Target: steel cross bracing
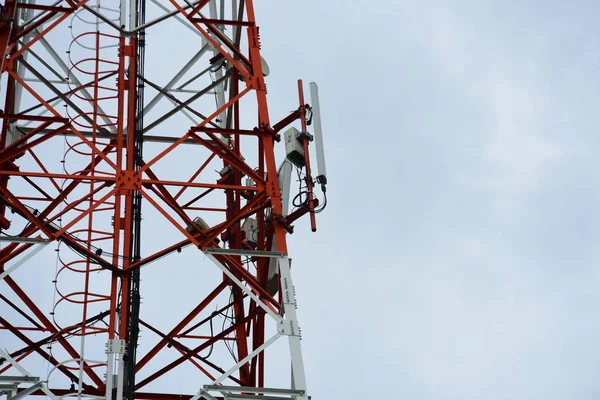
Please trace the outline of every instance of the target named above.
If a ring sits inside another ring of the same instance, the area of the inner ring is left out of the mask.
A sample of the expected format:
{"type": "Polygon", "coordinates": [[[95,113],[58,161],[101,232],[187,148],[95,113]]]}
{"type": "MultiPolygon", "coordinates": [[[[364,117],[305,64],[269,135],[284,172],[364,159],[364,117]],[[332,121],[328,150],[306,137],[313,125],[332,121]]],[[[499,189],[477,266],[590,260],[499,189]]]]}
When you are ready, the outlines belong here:
{"type": "Polygon", "coordinates": [[[270,121],[264,76],[268,72],[260,53],[260,39],[252,0],[110,0],[6,0],[0,10],[1,131],[0,136],[0,394],[14,399],[32,395],[54,398],[169,399],[308,399],[286,238],[295,220],[309,213],[313,230],[319,203],[313,185],[327,182],[320,176],[314,181],[310,171],[308,122],[312,119],[312,108],[305,103],[300,81],[297,109],[277,122],[270,121]],[[287,160],[279,170],[275,159],[284,151],[279,136],[290,124],[300,125],[305,160],[298,170],[301,185],[300,202],[290,214],[285,200],[294,166],[287,160]],[[285,335],[288,349],[280,348],[285,335]]]}

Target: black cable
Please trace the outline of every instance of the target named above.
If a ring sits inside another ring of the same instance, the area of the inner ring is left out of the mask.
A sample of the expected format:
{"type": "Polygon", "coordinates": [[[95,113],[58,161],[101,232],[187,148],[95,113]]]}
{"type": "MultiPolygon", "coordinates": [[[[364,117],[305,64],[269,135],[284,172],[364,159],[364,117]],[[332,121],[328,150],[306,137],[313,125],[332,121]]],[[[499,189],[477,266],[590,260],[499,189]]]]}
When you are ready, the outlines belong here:
{"type": "MultiPolygon", "coordinates": [[[[232,326],[235,321],[234,320],[233,314],[230,318],[228,314],[228,312],[230,311],[226,310],[226,314],[224,315],[221,313],[225,318],[224,317],[222,328],[223,332],[225,329],[225,323],[228,319],[229,320],[232,326]]],[[[228,340],[225,340],[225,345],[233,359],[237,363],[238,361],[233,350],[233,346],[230,347],[229,343],[228,345],[228,340]]],[[[230,293],[229,304],[231,304],[233,299],[233,291],[230,287],[231,292],[230,293]]],[[[229,308],[233,308],[233,305],[232,307],[229,308]]]]}
{"type": "Polygon", "coordinates": [[[323,190],[323,202],[321,206],[317,209],[314,210],[314,213],[319,213],[323,211],[326,208],[327,204],[327,197],[326,192],[327,191],[323,190]]]}
{"type": "MultiPolygon", "coordinates": [[[[211,339],[214,338],[213,323],[213,318],[218,314],[214,313],[213,314],[209,320],[210,329],[211,335],[211,339]]],[[[209,351],[207,355],[205,356],[203,356],[199,355],[199,357],[205,360],[209,358],[212,354],[214,345],[214,341],[213,343],[211,343],[209,351]]]]}
{"type": "MultiPolygon", "coordinates": [[[[116,257],[124,260],[124,256],[103,251],[102,249],[84,240],[80,239],[74,235],[66,231],[63,235],[67,236],[73,240],[86,245],[90,247],[90,250],[94,251],[98,255],[98,253],[112,257],[116,257]]],[[[37,216],[39,213],[39,211],[31,206],[25,205],[23,206],[32,214],[37,216]]],[[[58,230],[62,229],[62,225],[59,225],[53,222],[50,222],[46,224],[53,228],[58,231],[58,230]]],[[[9,207],[13,213],[16,213],[20,215],[25,218],[17,209],[9,205],[9,207]]],[[[39,220],[43,222],[47,222],[48,221],[47,217],[39,220]]]]}
{"type": "MultiPolygon", "coordinates": [[[[299,185],[299,193],[292,199],[292,203],[294,207],[299,208],[304,206],[308,204],[309,198],[308,185],[303,185],[303,181],[306,183],[309,178],[306,175],[302,176],[301,168],[296,167],[299,185]]],[[[326,208],[327,204],[326,186],[322,183],[321,188],[323,195],[323,201],[320,207],[312,211],[315,213],[320,213],[326,208]]],[[[313,181],[313,187],[316,182],[313,181]]],[[[316,196],[314,197],[318,200],[316,196]]]]}
{"type": "MultiPolygon", "coordinates": [[[[122,288],[130,293],[127,314],[127,333],[126,337],[127,345],[126,359],[124,364],[125,372],[124,397],[128,400],[135,400],[136,356],[140,330],[139,325],[139,318],[141,301],[140,288],[140,268],[134,268],[131,272],[128,288],[122,288]]],[[[139,171],[143,163],[144,122],[143,118],[144,98],[145,30],[141,29],[138,33],[137,42],[137,58],[130,61],[136,63],[136,75],[129,78],[135,80],[137,88],[135,110],[134,145],[134,168],[139,171]]],[[[134,190],[132,204],[133,217],[132,226],[133,235],[130,252],[132,257],[131,261],[135,263],[141,259],[141,224],[142,196],[140,190],[134,190]]],[[[140,27],[145,24],[146,0],[136,0],[136,26],[140,27]]]]}
{"type": "Polygon", "coordinates": [[[296,170],[298,178],[299,186],[298,194],[292,199],[292,205],[297,208],[304,206],[308,201],[308,191],[303,189],[307,188],[307,186],[303,186],[303,182],[305,182],[306,177],[302,177],[302,169],[296,166],[296,170]],[[303,195],[307,197],[304,201],[302,198],[303,195]],[[296,200],[300,199],[300,201],[299,202],[296,200]]]}

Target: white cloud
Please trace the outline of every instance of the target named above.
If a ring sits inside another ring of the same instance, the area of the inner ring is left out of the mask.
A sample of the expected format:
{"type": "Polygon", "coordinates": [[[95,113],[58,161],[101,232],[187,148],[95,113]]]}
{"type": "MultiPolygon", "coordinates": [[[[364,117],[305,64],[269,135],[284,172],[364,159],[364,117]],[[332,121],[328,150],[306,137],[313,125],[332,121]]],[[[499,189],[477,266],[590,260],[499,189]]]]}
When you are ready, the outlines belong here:
{"type": "MultiPolygon", "coordinates": [[[[515,201],[534,190],[544,178],[547,165],[565,155],[564,145],[546,136],[544,119],[549,111],[543,93],[543,86],[535,74],[541,61],[535,59],[535,54],[529,54],[523,58],[519,49],[505,48],[496,32],[486,28],[483,21],[476,21],[475,16],[461,17],[450,8],[439,6],[422,10],[421,25],[414,39],[420,41],[439,63],[440,70],[456,82],[463,91],[460,95],[466,95],[476,99],[478,107],[470,111],[474,115],[484,114],[490,125],[486,131],[471,132],[474,143],[484,136],[480,169],[463,172],[456,177],[459,182],[469,186],[493,192],[507,202],[506,207],[513,209],[515,201]]],[[[531,46],[546,47],[547,40],[541,40],[538,35],[531,46]]]]}
{"type": "Polygon", "coordinates": [[[545,163],[562,156],[563,152],[558,144],[544,136],[542,118],[547,114],[544,109],[544,103],[534,87],[511,77],[507,72],[503,71],[498,73],[496,77],[490,79],[488,100],[493,112],[494,127],[485,154],[486,159],[492,166],[491,182],[497,189],[509,192],[527,192],[535,189],[537,185],[544,177],[544,171],[545,163]]]}

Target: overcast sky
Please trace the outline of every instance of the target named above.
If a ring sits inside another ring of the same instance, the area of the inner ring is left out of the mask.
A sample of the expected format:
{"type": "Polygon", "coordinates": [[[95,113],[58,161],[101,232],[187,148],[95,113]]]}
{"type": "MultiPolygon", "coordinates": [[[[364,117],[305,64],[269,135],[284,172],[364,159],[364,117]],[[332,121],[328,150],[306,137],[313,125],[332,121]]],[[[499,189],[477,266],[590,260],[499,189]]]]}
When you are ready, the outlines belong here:
{"type": "Polygon", "coordinates": [[[298,291],[309,389],[314,399],[409,399],[413,400],[476,399],[597,399],[600,394],[600,316],[598,310],[600,281],[598,229],[599,178],[597,164],[600,86],[599,3],[592,1],[308,1],[302,3],[257,1],[264,53],[273,70],[268,82],[272,110],[292,91],[295,77],[320,82],[329,174],[329,208],[319,216],[319,233],[310,234],[307,223],[290,240],[298,291]]]}

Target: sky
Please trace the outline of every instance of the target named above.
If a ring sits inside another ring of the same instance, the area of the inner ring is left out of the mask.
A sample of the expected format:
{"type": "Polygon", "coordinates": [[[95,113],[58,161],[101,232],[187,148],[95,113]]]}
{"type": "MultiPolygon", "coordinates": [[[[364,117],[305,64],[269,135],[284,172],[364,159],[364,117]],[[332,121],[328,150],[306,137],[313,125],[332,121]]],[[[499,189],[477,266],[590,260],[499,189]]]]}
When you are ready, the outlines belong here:
{"type": "Polygon", "coordinates": [[[600,286],[597,160],[600,88],[597,15],[598,2],[517,1],[337,1],[321,2],[314,0],[299,5],[288,2],[258,2],[264,56],[269,60],[272,73],[268,80],[271,103],[293,88],[292,82],[298,76],[319,82],[328,166],[328,209],[319,215],[317,234],[310,233],[306,221],[304,231],[289,238],[298,293],[309,388],[314,399],[361,399],[367,397],[420,400],[481,399],[499,400],[594,399],[599,395],[600,325],[597,309],[600,286]]]}
{"type": "MultiPolygon", "coordinates": [[[[296,78],[319,83],[328,168],[328,208],[317,216],[318,232],[311,233],[307,220],[301,220],[289,239],[309,393],[313,399],[508,400],[596,399],[600,393],[600,319],[596,306],[600,301],[600,270],[596,262],[600,254],[597,204],[600,197],[594,150],[600,147],[596,134],[600,116],[596,109],[600,100],[598,3],[591,1],[404,1],[256,1],[256,12],[261,31],[262,53],[272,71],[267,80],[270,111],[274,121],[296,108],[296,78]]],[[[182,295],[195,289],[196,281],[165,282],[161,269],[148,269],[143,280],[147,294],[169,285],[182,295]]],[[[148,32],[148,44],[170,41],[166,35],[148,32]]],[[[157,310],[167,300],[147,297],[148,310],[157,310]]],[[[165,57],[149,50],[148,59],[165,57]]],[[[43,279],[53,279],[51,268],[43,279]]]]}

